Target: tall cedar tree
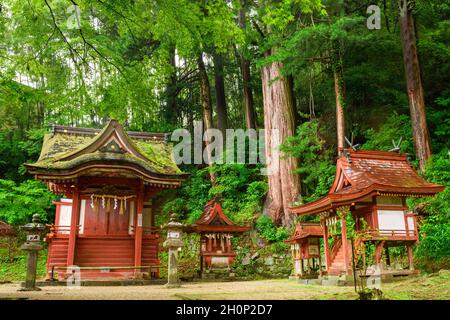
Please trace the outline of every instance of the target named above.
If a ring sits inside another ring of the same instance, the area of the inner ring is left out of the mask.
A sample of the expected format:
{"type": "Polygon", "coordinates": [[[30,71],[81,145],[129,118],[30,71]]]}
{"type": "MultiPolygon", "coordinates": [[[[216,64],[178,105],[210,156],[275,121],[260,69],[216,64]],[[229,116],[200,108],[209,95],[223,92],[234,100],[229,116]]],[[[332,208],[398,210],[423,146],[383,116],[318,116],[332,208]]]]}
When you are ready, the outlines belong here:
{"type": "Polygon", "coordinates": [[[432,153],[429,133],[426,118],[424,95],[420,71],[420,65],[417,51],[416,38],[415,23],[412,11],[415,3],[413,0],[399,0],[400,18],[400,31],[407,88],[407,93],[409,101],[411,119],[413,136],[415,148],[420,170],[424,171],[426,160],[430,158],[432,153]]]}

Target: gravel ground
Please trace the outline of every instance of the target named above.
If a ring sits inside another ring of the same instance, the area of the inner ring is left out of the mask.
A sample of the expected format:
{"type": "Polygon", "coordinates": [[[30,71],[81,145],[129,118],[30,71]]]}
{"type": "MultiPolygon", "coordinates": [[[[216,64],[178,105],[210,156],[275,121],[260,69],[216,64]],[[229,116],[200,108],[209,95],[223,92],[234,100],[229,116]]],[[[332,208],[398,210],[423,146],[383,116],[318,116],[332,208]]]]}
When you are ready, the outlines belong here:
{"type": "Polygon", "coordinates": [[[0,299],[27,299],[60,300],[84,299],[95,300],[120,300],[124,299],[135,300],[215,299],[237,299],[241,300],[264,299],[335,299],[353,297],[353,287],[328,287],[308,285],[300,285],[294,281],[284,280],[264,280],[258,281],[216,282],[186,283],[180,288],[173,288],[169,289],[161,285],[135,286],[115,286],[81,287],[77,289],[70,289],[64,286],[43,286],[42,291],[30,292],[19,292],[20,283],[0,284],[0,299]]]}
{"type": "MultiPolygon", "coordinates": [[[[201,282],[183,283],[183,287],[169,289],[162,285],[116,286],[86,286],[71,289],[64,286],[43,286],[42,291],[32,292],[19,292],[20,283],[0,284],[0,299],[28,299],[61,300],[83,299],[96,300],[165,300],[188,299],[249,300],[310,299],[357,299],[353,287],[306,285],[300,284],[296,281],[284,279],[277,280],[244,281],[228,282],[201,282]]],[[[450,300],[450,271],[442,270],[438,273],[405,279],[390,283],[383,283],[381,289],[385,298],[405,300],[416,299],[423,299],[432,300],[437,299],[450,300]]]]}

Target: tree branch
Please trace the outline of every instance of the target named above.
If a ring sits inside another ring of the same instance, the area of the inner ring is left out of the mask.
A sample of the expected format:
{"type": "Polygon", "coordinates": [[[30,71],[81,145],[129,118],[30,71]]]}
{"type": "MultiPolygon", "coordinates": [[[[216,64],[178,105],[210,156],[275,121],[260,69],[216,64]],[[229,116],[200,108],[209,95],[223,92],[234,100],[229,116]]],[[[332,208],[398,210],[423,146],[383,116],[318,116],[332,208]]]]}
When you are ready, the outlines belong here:
{"type": "MultiPolygon", "coordinates": [[[[125,77],[125,76],[121,69],[113,62],[105,56],[100,52],[99,52],[97,48],[88,41],[86,39],[83,33],[81,26],[79,26],[79,33],[85,45],[86,45],[92,49],[93,49],[95,53],[97,53],[100,57],[113,66],[119,71],[119,73],[125,77]]],[[[70,0],[70,1],[73,5],[78,6],[78,5],[74,0],[70,0]]],[[[44,0],[46,1],[48,0],[44,0]]]]}

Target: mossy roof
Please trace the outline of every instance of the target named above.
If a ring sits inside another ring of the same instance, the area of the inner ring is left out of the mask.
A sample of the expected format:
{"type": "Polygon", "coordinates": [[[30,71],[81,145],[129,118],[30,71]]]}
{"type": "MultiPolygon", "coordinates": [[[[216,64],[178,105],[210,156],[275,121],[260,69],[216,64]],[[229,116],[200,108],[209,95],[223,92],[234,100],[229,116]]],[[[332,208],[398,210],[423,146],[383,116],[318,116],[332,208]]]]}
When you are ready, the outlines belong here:
{"type": "Polygon", "coordinates": [[[118,161],[128,163],[133,165],[137,165],[152,173],[164,175],[178,175],[183,174],[177,166],[173,159],[172,152],[172,145],[168,143],[156,136],[135,134],[133,138],[123,131],[122,135],[137,153],[134,154],[129,152],[120,153],[99,149],[92,150],[91,146],[101,138],[110,124],[101,131],[85,129],[87,131],[65,129],[50,133],[45,135],[40,156],[36,163],[25,165],[32,171],[42,169],[46,171],[61,170],[67,170],[75,168],[79,165],[94,161],[107,162],[118,161]]]}

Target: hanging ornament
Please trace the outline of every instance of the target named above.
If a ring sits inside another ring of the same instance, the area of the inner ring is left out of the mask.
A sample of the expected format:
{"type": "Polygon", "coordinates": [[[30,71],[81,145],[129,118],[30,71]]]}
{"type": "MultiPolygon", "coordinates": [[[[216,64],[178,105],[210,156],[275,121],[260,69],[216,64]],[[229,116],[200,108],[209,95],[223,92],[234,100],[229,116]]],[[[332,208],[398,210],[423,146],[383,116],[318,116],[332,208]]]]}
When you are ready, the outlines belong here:
{"type": "Polygon", "coordinates": [[[118,201],[117,197],[114,197],[114,210],[116,210],[118,206],[118,201]]]}
{"type": "Polygon", "coordinates": [[[103,197],[102,195],[102,205],[104,209],[105,207],[105,203],[106,205],[105,199],[104,195],[103,197]]]}
{"type": "Polygon", "coordinates": [[[95,214],[97,214],[99,210],[99,206],[98,199],[96,196],[94,199],[94,206],[93,210],[95,214]]]}
{"type": "Polygon", "coordinates": [[[94,194],[90,194],[92,195],[90,197],[91,201],[90,205],[93,210],[94,208],[94,194]]]}
{"type": "Polygon", "coordinates": [[[123,199],[122,199],[120,203],[119,215],[124,215],[124,202],[127,200],[123,199]]]}

